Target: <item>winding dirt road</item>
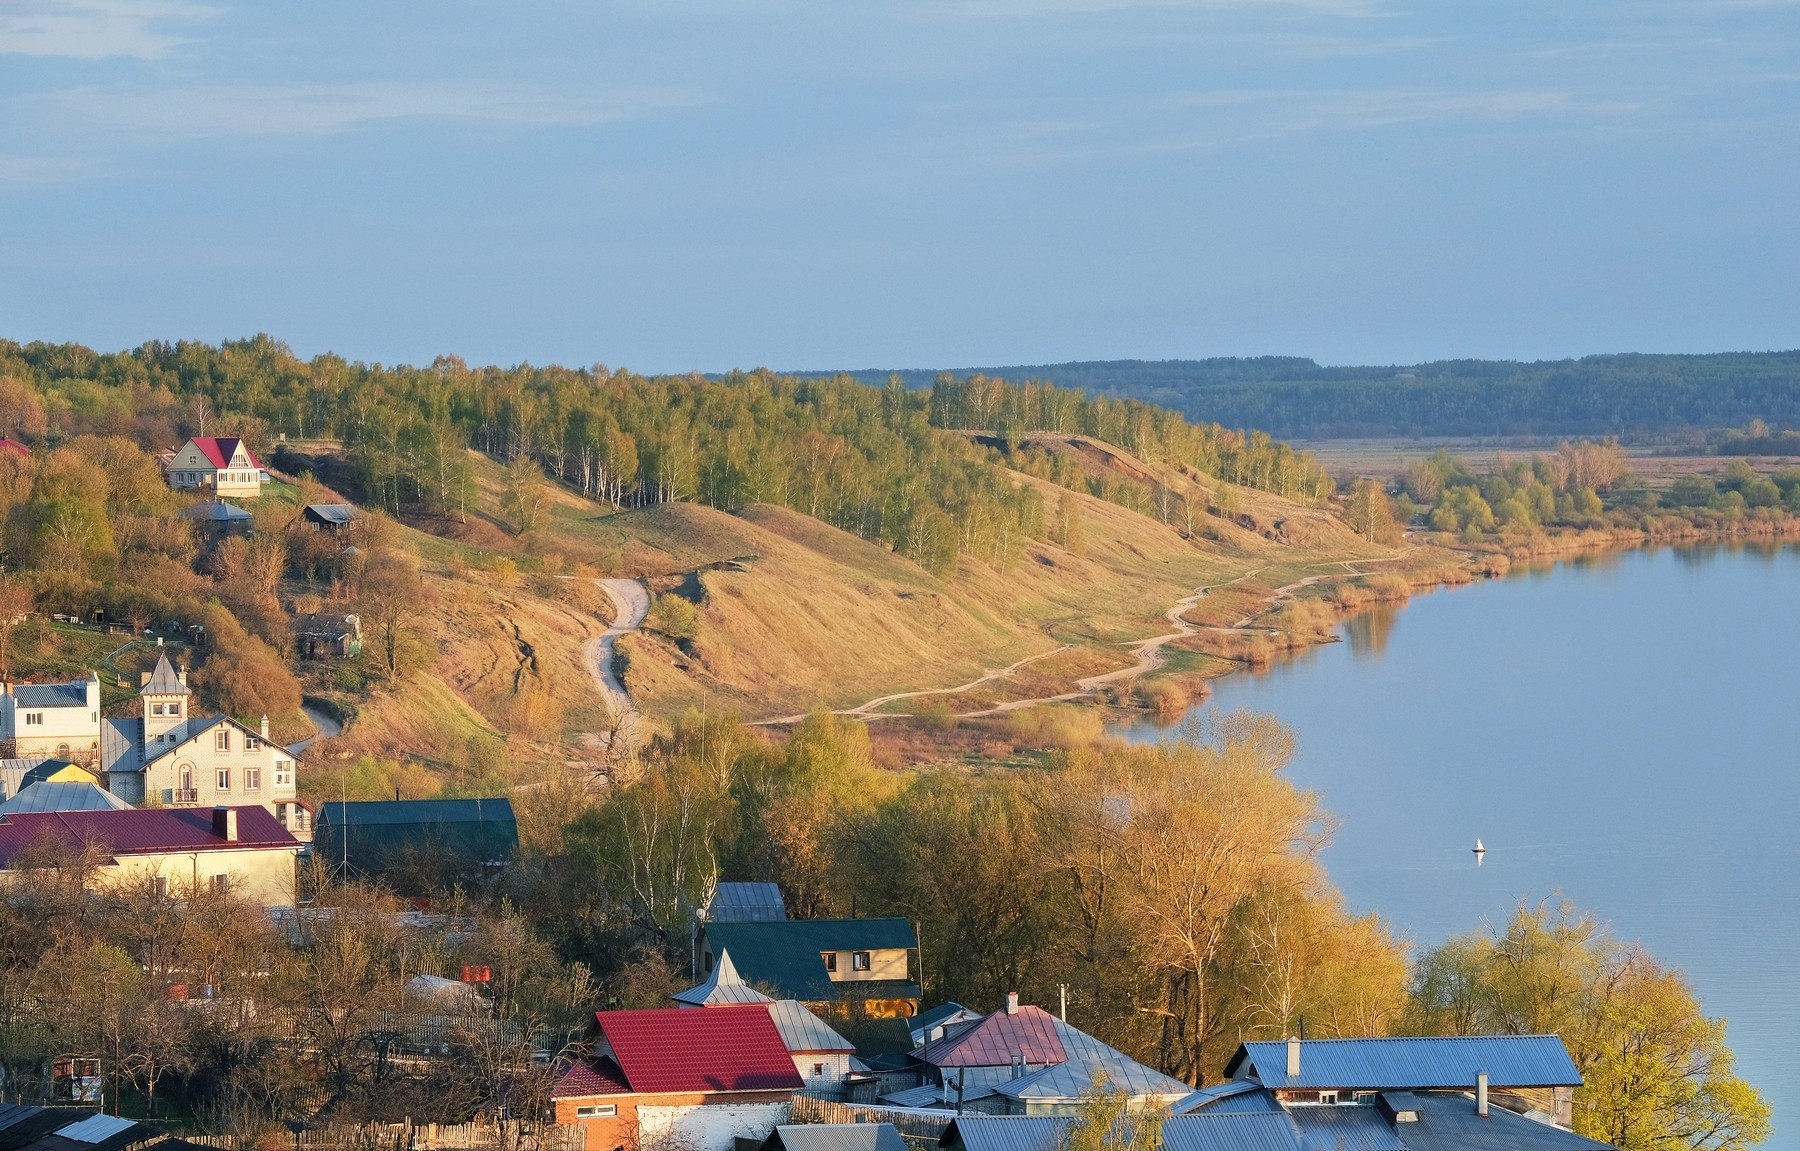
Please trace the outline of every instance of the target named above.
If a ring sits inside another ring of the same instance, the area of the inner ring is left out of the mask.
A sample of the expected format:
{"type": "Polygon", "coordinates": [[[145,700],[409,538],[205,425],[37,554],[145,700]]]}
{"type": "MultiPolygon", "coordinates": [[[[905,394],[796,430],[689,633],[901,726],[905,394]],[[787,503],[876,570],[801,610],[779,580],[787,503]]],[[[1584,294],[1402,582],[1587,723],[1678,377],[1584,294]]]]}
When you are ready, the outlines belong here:
{"type": "Polygon", "coordinates": [[[585,662],[608,706],[616,714],[635,714],[636,709],[615,670],[615,645],[618,638],[636,631],[643,623],[651,606],[647,587],[635,580],[616,578],[603,578],[595,581],[615,606],[615,622],[605,632],[588,643],[585,653],[585,662]]]}

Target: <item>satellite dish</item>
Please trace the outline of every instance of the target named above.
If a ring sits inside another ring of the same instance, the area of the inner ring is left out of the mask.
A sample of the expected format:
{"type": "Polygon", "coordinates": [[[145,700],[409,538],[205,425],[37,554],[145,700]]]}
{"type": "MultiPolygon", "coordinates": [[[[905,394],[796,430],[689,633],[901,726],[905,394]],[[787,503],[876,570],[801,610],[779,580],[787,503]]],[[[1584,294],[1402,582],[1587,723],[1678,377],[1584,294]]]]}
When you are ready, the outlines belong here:
{"type": "Polygon", "coordinates": [[[1472,851],[1476,859],[1478,868],[1482,865],[1483,860],[1487,850],[1479,837],[1472,851]]]}

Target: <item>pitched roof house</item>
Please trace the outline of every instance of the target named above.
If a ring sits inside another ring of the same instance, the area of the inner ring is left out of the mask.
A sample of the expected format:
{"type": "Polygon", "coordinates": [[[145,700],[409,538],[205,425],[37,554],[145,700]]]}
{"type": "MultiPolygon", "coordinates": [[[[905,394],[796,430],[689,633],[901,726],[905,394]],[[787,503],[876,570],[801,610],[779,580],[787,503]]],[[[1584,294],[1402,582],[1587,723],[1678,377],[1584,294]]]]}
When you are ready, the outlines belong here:
{"type": "Polygon", "coordinates": [[[855,1071],[866,1070],[855,1058],[856,1046],[797,1000],[774,1000],[743,982],[728,952],[722,952],[707,979],[699,985],[674,994],[671,998],[686,1007],[715,1007],[728,1005],[761,1004],[769,1011],[798,1072],[804,1080],[806,1093],[825,1098],[842,1098],[846,1079],[855,1071]]]}
{"type": "Polygon", "coordinates": [[[239,437],[200,436],[191,438],[175,452],[167,465],[168,482],[175,490],[208,490],[218,496],[253,497],[260,495],[262,485],[268,481],[267,473],[239,437]]]}
{"type": "Polygon", "coordinates": [[[1570,1132],[1569,1100],[1581,1077],[1556,1036],[1470,1036],[1244,1043],[1226,1067],[1237,1078],[1199,1090],[1175,1105],[1161,1132],[1168,1151],[1233,1151],[1248,1146],[1277,1151],[1309,1151],[1317,1147],[1352,1147],[1375,1151],[1603,1151],[1608,1146],[1570,1132]]]}
{"type": "Polygon", "coordinates": [[[789,1103],[804,1084],[767,1007],[753,1004],[696,1009],[674,1009],[596,1012],[593,1054],[571,1065],[552,1090],[557,1123],[582,1126],[585,1151],[620,1151],[657,1139],[682,1140],[700,1151],[731,1151],[735,1137],[762,1138],[788,1115],[789,1103]]]}
{"type": "Polygon", "coordinates": [[[65,761],[93,765],[99,762],[101,692],[97,676],[92,674],[88,678],[69,682],[0,684],[0,741],[9,745],[8,756],[27,757],[52,756],[65,761]]]}
{"type": "Polygon", "coordinates": [[[318,805],[314,826],[315,855],[334,864],[343,864],[354,874],[379,875],[425,853],[475,867],[511,859],[517,852],[519,840],[515,815],[508,798],[490,798],[325,802],[318,805]]]}
{"type": "Polygon", "coordinates": [[[909,1017],[917,1012],[921,992],[911,973],[911,958],[919,945],[911,923],[902,917],[865,919],[702,922],[698,929],[696,952],[705,973],[710,974],[720,954],[728,949],[743,979],[823,1010],[842,1011],[857,1005],[866,1015],[909,1017]]]}
{"type": "Polygon", "coordinates": [[[28,784],[14,796],[0,803],[0,815],[22,812],[40,812],[130,809],[130,805],[91,782],[74,780],[64,781],[42,781],[28,784]]]}
{"type": "Polygon", "coordinates": [[[223,714],[201,719],[191,713],[192,696],[184,672],[177,672],[164,654],[140,690],[140,715],[105,719],[100,726],[100,762],[110,792],[136,805],[153,802],[174,806],[210,806],[251,802],[264,804],[289,829],[300,830],[307,824],[296,798],[296,762],[287,750],[270,741],[267,716],[256,729],[223,714]]]}
{"type": "Polygon", "coordinates": [[[828,1124],[811,1123],[792,1125],[778,1125],[761,1146],[760,1151],[907,1151],[907,1145],[895,1125],[887,1123],[854,1123],[828,1124]]]}
{"type": "Polygon", "coordinates": [[[109,862],[103,878],[124,882],[146,880],[171,894],[203,887],[231,891],[269,907],[293,904],[298,841],[262,806],[238,806],[205,810],[169,808],[10,813],[0,817],[0,882],[15,882],[36,851],[78,852],[96,846],[109,862]]]}
{"type": "Polygon", "coordinates": [[[936,1102],[908,1092],[910,1105],[976,1105],[976,1110],[1003,1115],[1054,1115],[1074,1113],[1091,1097],[1096,1080],[1126,1094],[1134,1106],[1155,1109],[1180,1101],[1191,1093],[1191,1086],[1144,1065],[1042,1009],[1018,1003],[1016,994],[1008,996],[1006,1009],[951,1029],[912,1053],[938,1091],[936,1102]]]}
{"type": "Polygon", "coordinates": [[[720,882],[699,918],[714,922],[783,921],[788,918],[783,898],[778,884],[765,882],[720,882]]]}

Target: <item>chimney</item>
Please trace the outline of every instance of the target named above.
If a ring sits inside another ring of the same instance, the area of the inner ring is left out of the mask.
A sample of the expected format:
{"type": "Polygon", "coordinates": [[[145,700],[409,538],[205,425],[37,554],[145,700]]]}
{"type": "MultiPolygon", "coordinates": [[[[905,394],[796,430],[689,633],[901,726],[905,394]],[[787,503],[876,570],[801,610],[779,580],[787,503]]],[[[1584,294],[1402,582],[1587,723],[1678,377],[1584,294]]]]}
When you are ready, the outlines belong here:
{"type": "Polygon", "coordinates": [[[212,826],[214,835],[228,842],[235,842],[239,840],[237,810],[227,806],[216,806],[212,813],[212,826]]]}
{"type": "Polygon", "coordinates": [[[187,669],[185,665],[177,669],[177,677],[179,682],[183,687],[187,687],[187,669]]]}
{"type": "Polygon", "coordinates": [[[265,714],[261,717],[260,728],[261,739],[266,743],[269,738],[269,717],[265,714]]]}
{"type": "Polygon", "coordinates": [[[1015,1079],[1022,1077],[1026,1072],[1026,1061],[1023,1052],[1015,1052],[1012,1057],[1012,1074],[1015,1079]]]}
{"type": "Polygon", "coordinates": [[[1297,1078],[1301,1072],[1301,1040],[1296,1036],[1290,1036],[1286,1042],[1286,1075],[1290,1078],[1297,1078]]]}
{"type": "Polygon", "coordinates": [[[1487,1072],[1483,1071],[1477,1073],[1476,1084],[1476,1114],[1480,1117],[1485,1118],[1489,1117],[1489,1077],[1487,1072]]]}
{"type": "Polygon", "coordinates": [[[1007,993],[1006,1006],[1006,1013],[1009,1015],[1017,1015],[1019,1008],[1019,999],[1017,991],[1011,991],[1007,993]]]}

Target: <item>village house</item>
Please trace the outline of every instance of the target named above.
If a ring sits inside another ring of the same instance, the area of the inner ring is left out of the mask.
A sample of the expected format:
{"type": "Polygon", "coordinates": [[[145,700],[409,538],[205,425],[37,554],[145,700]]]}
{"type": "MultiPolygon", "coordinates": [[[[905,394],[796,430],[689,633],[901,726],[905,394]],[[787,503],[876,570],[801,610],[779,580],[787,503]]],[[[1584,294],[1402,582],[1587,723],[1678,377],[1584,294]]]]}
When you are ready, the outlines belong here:
{"type": "Polygon", "coordinates": [[[395,869],[429,863],[474,874],[507,863],[517,855],[519,840],[516,817],[509,800],[503,797],[486,798],[320,802],[314,825],[314,855],[356,877],[383,877],[395,869]]]}
{"type": "Polygon", "coordinates": [[[253,533],[254,516],[244,509],[220,500],[213,500],[189,506],[180,513],[183,518],[196,523],[209,544],[231,536],[248,537],[253,533]]]}
{"type": "Polygon", "coordinates": [[[841,1014],[851,1012],[880,1017],[909,1017],[917,1013],[921,991],[911,972],[918,941],[911,923],[902,918],[869,919],[702,921],[697,928],[696,951],[702,974],[711,974],[718,954],[728,949],[743,980],[772,989],[781,998],[797,1000],[820,1012],[841,1014]]]}
{"type": "Polygon", "coordinates": [[[792,1098],[804,1086],[770,1013],[763,1004],[692,1008],[596,1012],[592,1054],[571,1064],[552,1090],[556,1122],[583,1128],[583,1151],[625,1151],[658,1142],[688,1146],[694,1151],[732,1151],[736,1137],[761,1139],[789,1116],[792,1098]]]}
{"type": "Polygon", "coordinates": [[[89,766],[97,765],[100,758],[101,692],[96,674],[85,679],[64,683],[26,684],[0,683],[0,741],[8,745],[7,757],[27,758],[48,757],[89,766]]]}
{"type": "Polygon", "coordinates": [[[99,784],[101,778],[92,771],[54,757],[0,758],[0,800],[11,799],[27,787],[38,782],[81,782],[99,784]]]}
{"type": "Polygon", "coordinates": [[[768,1010],[804,1084],[804,1093],[822,1098],[842,1099],[846,1082],[854,1072],[868,1070],[855,1057],[856,1046],[797,1000],[775,1000],[745,983],[739,975],[728,951],[722,952],[705,982],[671,996],[681,1006],[710,1008],[731,1005],[760,1004],[768,1010]]]}
{"type": "Polygon", "coordinates": [[[261,495],[262,485],[268,482],[268,474],[240,438],[200,436],[190,438],[166,463],[168,481],[171,487],[180,491],[207,491],[219,497],[252,498],[261,495]]]}
{"type": "Polygon", "coordinates": [[[290,624],[296,654],[303,659],[339,659],[354,658],[364,649],[359,616],[355,614],[312,612],[296,616],[290,624]]]}
{"type": "Polygon", "coordinates": [[[1012,1116],[1066,1115],[1078,1112],[1092,1096],[1096,1082],[1125,1096],[1130,1106],[1142,1110],[1161,1110],[1189,1095],[1192,1087],[1138,1062],[1041,1008],[1020,1004],[1016,994],[1009,994],[1005,1008],[973,1022],[954,1025],[912,1054],[924,1081],[916,1088],[884,1094],[883,1101],[903,1106],[939,1108],[1012,1116]]]}
{"type": "Polygon", "coordinates": [[[41,781],[28,784],[15,795],[0,802],[0,816],[24,812],[47,812],[130,809],[131,805],[101,788],[93,781],[41,781]]]}
{"type": "Polygon", "coordinates": [[[1417,1151],[1606,1151],[1608,1146],[1571,1132],[1573,1092],[1582,1078],[1557,1036],[1529,1035],[1275,1041],[1244,1043],[1225,1067],[1228,1080],[1199,1090],[1176,1104],[1161,1129],[1167,1151],[1233,1151],[1246,1146],[1288,1151],[1337,1146],[1417,1151]]]}
{"type": "Polygon", "coordinates": [[[343,503],[309,504],[303,510],[303,520],[315,530],[338,535],[348,534],[354,526],[358,513],[354,505],[343,503]]]}
{"type": "Polygon", "coordinates": [[[270,740],[266,715],[255,729],[223,714],[201,719],[191,714],[192,695],[184,672],[177,672],[164,654],[140,690],[140,715],[103,720],[100,730],[101,764],[109,791],[134,804],[182,807],[261,803],[287,828],[303,832],[310,822],[296,798],[296,762],[291,754],[270,740]]]}
{"type": "Polygon", "coordinates": [[[95,848],[106,858],[98,877],[101,882],[127,884],[148,880],[156,891],[174,897],[193,890],[229,891],[267,907],[293,905],[299,841],[263,806],[252,805],[194,809],[169,808],[10,813],[0,818],[0,882],[15,882],[40,853],[76,853],[95,848]]]}

